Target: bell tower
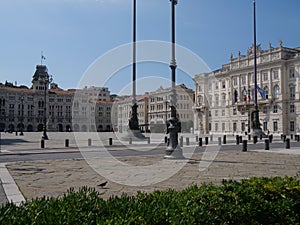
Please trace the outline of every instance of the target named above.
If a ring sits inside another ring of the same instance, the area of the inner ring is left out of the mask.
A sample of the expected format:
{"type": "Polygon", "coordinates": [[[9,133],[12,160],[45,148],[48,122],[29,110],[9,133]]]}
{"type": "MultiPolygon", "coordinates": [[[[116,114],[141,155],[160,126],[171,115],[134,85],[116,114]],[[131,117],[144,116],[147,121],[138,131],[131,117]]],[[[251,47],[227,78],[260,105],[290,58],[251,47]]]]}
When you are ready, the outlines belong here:
{"type": "Polygon", "coordinates": [[[48,86],[47,84],[49,81],[49,76],[47,67],[44,65],[37,65],[36,68],[36,70],[32,78],[32,87],[35,93],[36,92],[44,92],[46,87],[47,90],[48,86]]]}

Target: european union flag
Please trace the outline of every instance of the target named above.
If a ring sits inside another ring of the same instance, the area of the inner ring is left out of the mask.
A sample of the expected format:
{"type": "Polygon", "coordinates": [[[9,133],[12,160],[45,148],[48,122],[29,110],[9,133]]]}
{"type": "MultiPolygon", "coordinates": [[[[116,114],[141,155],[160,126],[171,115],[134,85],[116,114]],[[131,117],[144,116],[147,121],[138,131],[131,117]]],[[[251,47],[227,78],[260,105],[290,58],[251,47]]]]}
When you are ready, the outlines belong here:
{"type": "Polygon", "coordinates": [[[258,90],[260,94],[263,99],[266,99],[266,94],[265,90],[260,87],[257,85],[257,90],[258,90]]]}

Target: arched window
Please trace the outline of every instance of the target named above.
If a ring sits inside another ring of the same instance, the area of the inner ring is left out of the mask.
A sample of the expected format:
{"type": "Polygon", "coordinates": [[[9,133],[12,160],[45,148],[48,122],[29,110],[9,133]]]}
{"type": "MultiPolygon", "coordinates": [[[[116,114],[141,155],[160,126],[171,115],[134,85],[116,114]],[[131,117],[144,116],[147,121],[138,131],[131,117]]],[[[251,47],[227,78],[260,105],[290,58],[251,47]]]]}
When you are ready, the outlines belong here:
{"type": "Polygon", "coordinates": [[[274,93],[273,91],[274,95],[274,98],[279,98],[279,92],[280,90],[278,85],[275,85],[273,89],[274,89],[274,93]]]}

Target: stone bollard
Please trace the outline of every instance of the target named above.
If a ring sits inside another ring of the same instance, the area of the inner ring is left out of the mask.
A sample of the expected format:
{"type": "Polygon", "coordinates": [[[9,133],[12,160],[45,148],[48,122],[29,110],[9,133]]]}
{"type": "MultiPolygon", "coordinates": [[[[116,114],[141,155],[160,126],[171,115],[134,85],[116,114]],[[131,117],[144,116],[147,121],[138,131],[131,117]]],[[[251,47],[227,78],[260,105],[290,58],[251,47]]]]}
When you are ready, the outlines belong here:
{"type": "Polygon", "coordinates": [[[269,139],[265,139],[265,150],[270,150],[270,144],[269,146],[270,140],[269,139]]]}
{"type": "Polygon", "coordinates": [[[168,141],[168,137],[166,135],[164,138],[164,142],[167,143],[168,141]]]}
{"type": "Polygon", "coordinates": [[[65,147],[69,147],[69,139],[65,139],[65,147]]]}
{"type": "Polygon", "coordinates": [[[283,135],[283,142],[286,142],[286,135],[283,135]]]}
{"type": "Polygon", "coordinates": [[[243,141],[243,137],[241,136],[239,136],[239,143],[242,143],[243,141]]]}
{"type": "Polygon", "coordinates": [[[180,147],[183,147],[183,136],[181,136],[180,139],[180,147]]]}
{"type": "Polygon", "coordinates": [[[200,136],[199,140],[199,144],[198,142],[199,146],[202,146],[202,138],[200,136]]]}
{"type": "Polygon", "coordinates": [[[272,143],[273,137],[272,133],[270,136],[269,134],[269,143],[272,143]]]}
{"type": "Polygon", "coordinates": [[[205,137],[205,145],[208,145],[208,137],[205,137]]]}
{"type": "Polygon", "coordinates": [[[239,145],[240,142],[238,141],[240,141],[239,136],[240,135],[236,135],[236,145],[239,145]]]}
{"type": "Polygon", "coordinates": [[[198,142],[198,135],[195,136],[195,141],[198,142]]]}
{"type": "Polygon", "coordinates": [[[286,140],[286,149],[290,149],[290,139],[288,137],[286,140]]]}
{"type": "Polygon", "coordinates": [[[247,151],[247,140],[243,140],[242,145],[242,150],[243,152],[247,151]]]}
{"type": "Polygon", "coordinates": [[[91,146],[92,144],[92,139],[89,138],[88,141],[88,146],[91,146]]]}
{"type": "Polygon", "coordinates": [[[218,145],[221,145],[222,143],[222,138],[220,137],[218,137],[218,145]]]}
{"type": "Polygon", "coordinates": [[[186,137],[186,145],[189,146],[189,137],[186,137]]]}
{"type": "Polygon", "coordinates": [[[41,148],[45,148],[45,140],[43,139],[41,139],[41,148]]]}
{"type": "Polygon", "coordinates": [[[223,144],[226,144],[226,135],[224,135],[223,138],[223,144]]]}
{"type": "Polygon", "coordinates": [[[258,137],[257,136],[253,136],[253,144],[256,144],[257,142],[258,137]]]}
{"type": "Polygon", "coordinates": [[[109,144],[110,146],[114,143],[113,142],[112,138],[109,138],[109,144]]]}
{"type": "Polygon", "coordinates": [[[132,144],[132,138],[129,138],[129,144],[132,144]]]}
{"type": "Polygon", "coordinates": [[[150,137],[147,137],[147,143],[150,144],[150,137]]]}

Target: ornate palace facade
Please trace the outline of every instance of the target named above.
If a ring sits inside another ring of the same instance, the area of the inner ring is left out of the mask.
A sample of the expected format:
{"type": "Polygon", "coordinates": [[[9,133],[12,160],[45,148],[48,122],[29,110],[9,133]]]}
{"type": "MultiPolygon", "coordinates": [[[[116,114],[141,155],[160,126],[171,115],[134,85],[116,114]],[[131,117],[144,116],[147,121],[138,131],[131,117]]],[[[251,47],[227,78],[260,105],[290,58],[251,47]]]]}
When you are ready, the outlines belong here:
{"type": "MultiPolygon", "coordinates": [[[[242,133],[251,131],[252,113],[254,109],[254,62],[253,45],[244,56],[239,52],[237,58],[231,57],[229,63],[224,65],[219,69],[209,73],[196,75],[194,78],[195,86],[194,125],[196,133],[242,133]]],[[[270,43],[268,50],[263,50],[257,45],[257,72],[259,119],[260,117],[261,128],[266,132],[292,134],[300,131],[300,48],[288,48],[283,46],[281,41],[279,47],[273,48],[270,43]]]]}

